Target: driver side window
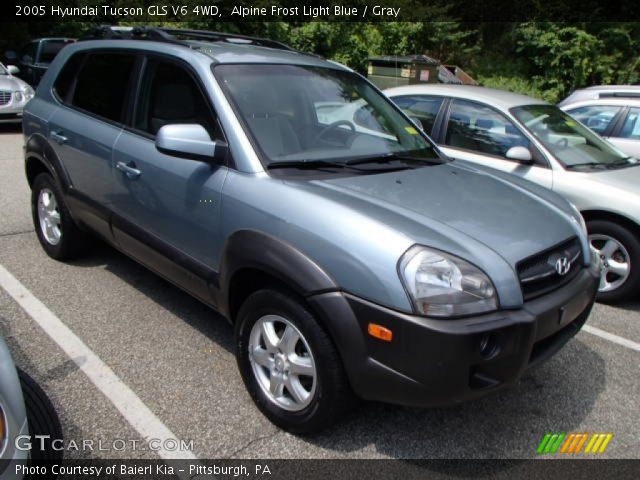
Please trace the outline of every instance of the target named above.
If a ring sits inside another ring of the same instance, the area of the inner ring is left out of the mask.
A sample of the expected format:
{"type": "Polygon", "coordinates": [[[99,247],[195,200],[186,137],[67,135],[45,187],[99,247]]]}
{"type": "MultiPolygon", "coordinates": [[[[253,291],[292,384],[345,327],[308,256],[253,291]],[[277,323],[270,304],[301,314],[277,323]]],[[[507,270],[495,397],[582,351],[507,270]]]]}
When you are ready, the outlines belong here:
{"type": "Polygon", "coordinates": [[[507,151],[513,147],[520,146],[530,149],[530,142],[511,121],[503,115],[488,107],[478,103],[462,100],[454,100],[452,104],[444,143],[448,146],[472,151],[478,153],[506,158],[507,151]]]}
{"type": "Polygon", "coordinates": [[[223,140],[222,132],[217,121],[213,116],[206,100],[194,79],[183,67],[160,60],[150,59],[146,66],[140,90],[141,93],[137,103],[134,123],[136,129],[154,136],[162,126],[172,124],[199,124],[205,128],[213,140],[223,140]]]}

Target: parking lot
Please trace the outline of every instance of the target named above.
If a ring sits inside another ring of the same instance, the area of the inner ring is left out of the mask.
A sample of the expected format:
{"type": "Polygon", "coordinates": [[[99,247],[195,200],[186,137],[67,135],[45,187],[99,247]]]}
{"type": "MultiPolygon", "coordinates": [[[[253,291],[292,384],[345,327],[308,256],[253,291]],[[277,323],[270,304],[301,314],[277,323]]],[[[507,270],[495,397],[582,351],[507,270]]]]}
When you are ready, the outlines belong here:
{"type": "Polygon", "coordinates": [[[557,356],[525,376],[514,388],[474,402],[443,409],[420,409],[365,403],[333,427],[313,437],[297,437],[276,429],[257,411],[245,389],[234,362],[232,328],[206,307],[121,254],[98,242],[90,256],[66,265],[46,257],[33,232],[29,200],[30,192],[23,172],[22,137],[19,128],[0,126],[0,264],[8,273],[15,290],[0,288],[0,331],[8,343],[18,365],[36,378],[49,394],[61,417],[66,440],[102,442],[104,449],[68,449],[68,458],[156,458],[142,439],[169,432],[181,440],[192,441],[194,456],[201,458],[531,458],[542,438],[548,432],[612,432],[614,437],[602,458],[640,458],[640,301],[615,307],[597,304],[587,325],[596,328],[579,333],[557,356]],[[69,335],[45,320],[57,317],[86,348],[71,357],[59,344],[69,341],[69,335]],[[118,377],[104,382],[94,367],[102,362],[118,377]],[[121,406],[133,397],[147,408],[124,412],[121,406]],[[116,439],[127,441],[127,448],[110,448],[116,439]],[[53,330],[55,341],[43,330],[43,324],[53,330]],[[16,294],[21,285],[29,295],[16,294]],[[141,441],[134,451],[132,441],[141,441]]]}

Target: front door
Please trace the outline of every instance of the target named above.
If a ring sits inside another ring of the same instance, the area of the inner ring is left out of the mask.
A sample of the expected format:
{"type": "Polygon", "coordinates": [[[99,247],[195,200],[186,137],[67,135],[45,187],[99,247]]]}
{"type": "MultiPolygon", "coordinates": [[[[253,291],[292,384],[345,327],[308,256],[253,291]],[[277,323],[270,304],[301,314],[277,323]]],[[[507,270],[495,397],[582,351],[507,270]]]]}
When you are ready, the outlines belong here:
{"type": "Polygon", "coordinates": [[[116,142],[113,160],[116,176],[112,198],[114,217],[113,222],[116,239],[125,251],[159,273],[171,278],[196,296],[207,300],[207,284],[215,274],[219,253],[222,247],[219,226],[222,188],[228,171],[227,167],[208,162],[166,155],[155,148],[155,136],[162,126],[170,124],[201,124],[214,140],[223,140],[223,135],[211,105],[199,84],[186,65],[161,58],[152,58],[146,60],[131,127],[124,130],[116,142]]]}
{"type": "Polygon", "coordinates": [[[515,124],[503,114],[484,104],[458,99],[454,99],[451,104],[448,122],[440,140],[440,145],[443,151],[450,157],[481,164],[516,175],[548,188],[552,188],[553,182],[552,172],[546,160],[537,149],[515,124]],[[524,163],[507,158],[506,154],[509,148],[520,146],[529,150],[533,159],[532,163],[524,163]]]}

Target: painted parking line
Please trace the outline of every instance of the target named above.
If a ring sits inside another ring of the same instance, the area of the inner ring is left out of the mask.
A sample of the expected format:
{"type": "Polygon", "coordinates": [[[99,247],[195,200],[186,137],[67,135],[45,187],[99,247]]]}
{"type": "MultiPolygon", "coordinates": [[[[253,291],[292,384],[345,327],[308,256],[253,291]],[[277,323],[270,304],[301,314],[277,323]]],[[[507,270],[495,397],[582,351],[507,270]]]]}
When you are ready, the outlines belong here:
{"type": "Polygon", "coordinates": [[[43,330],[72,360],[85,374],[89,379],[107,398],[122,415],[129,424],[147,441],[154,439],[154,451],[163,459],[173,459],[196,460],[195,455],[186,449],[182,451],[178,448],[174,451],[172,445],[177,447],[184,444],[176,436],[104,362],[52,312],[8,271],[0,264],[0,285],[43,330]]]}
{"type": "Polygon", "coordinates": [[[620,336],[613,334],[592,326],[584,325],[582,330],[586,332],[612,342],[630,349],[640,352],[640,344],[620,336]]]}

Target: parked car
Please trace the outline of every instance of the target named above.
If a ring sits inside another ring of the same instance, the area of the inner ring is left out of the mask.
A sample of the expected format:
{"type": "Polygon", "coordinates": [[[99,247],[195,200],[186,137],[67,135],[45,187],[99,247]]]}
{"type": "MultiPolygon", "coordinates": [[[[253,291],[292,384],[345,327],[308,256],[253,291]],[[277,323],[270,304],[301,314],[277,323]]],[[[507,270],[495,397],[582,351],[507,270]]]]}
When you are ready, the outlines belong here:
{"type": "Polygon", "coordinates": [[[6,66],[0,63],[0,124],[5,123],[20,123],[22,120],[22,112],[25,105],[34,96],[34,91],[30,86],[14,75],[18,72],[18,68],[12,65],[6,66]]]}
{"type": "Polygon", "coordinates": [[[32,193],[33,220],[40,243],[50,257],[61,260],[78,255],[87,247],[86,232],[92,232],[218,311],[235,326],[236,357],[243,380],[256,405],[275,424],[297,433],[325,427],[353,404],[353,397],[411,405],[449,404],[478,397],[513,383],[531,366],[551,356],[584,325],[593,303],[599,280],[599,260],[591,253],[580,214],[562,197],[528,182],[511,182],[506,174],[477,167],[450,163],[423,133],[366,79],[347,68],[269,40],[218,33],[146,27],[118,33],[121,39],[81,41],[61,51],[25,112],[26,174],[32,193]],[[317,112],[329,102],[361,102],[366,103],[377,122],[374,134],[358,131],[350,121],[322,121],[317,112]]]}
{"type": "Polygon", "coordinates": [[[419,120],[426,131],[449,157],[498,169],[538,184],[561,194],[577,206],[586,222],[592,247],[598,251],[602,262],[602,273],[599,291],[599,300],[614,302],[637,297],[640,286],[640,170],[638,161],[623,153],[555,106],[534,98],[493,89],[472,86],[416,85],[385,90],[386,94],[404,110],[419,120]]]}
{"type": "Polygon", "coordinates": [[[74,42],[76,39],[68,38],[39,38],[31,41],[21,49],[17,55],[14,51],[7,52],[6,56],[12,60],[14,57],[20,70],[19,76],[31,86],[36,87],[52,61],[61,50],[66,46],[74,42]]]}
{"type": "Polygon", "coordinates": [[[31,460],[47,461],[62,460],[63,450],[52,442],[63,438],[61,426],[55,410],[46,394],[38,384],[25,372],[16,368],[6,344],[0,335],[0,477],[4,480],[22,479],[23,475],[16,473],[16,465],[23,465],[31,460]],[[42,445],[35,435],[48,436],[42,439],[42,445]],[[16,440],[22,435],[24,440],[16,440]],[[26,449],[30,443],[32,448],[26,449]]]}
{"type": "Polygon", "coordinates": [[[640,86],[618,85],[620,86],[596,86],[577,90],[557,105],[563,110],[605,138],[629,156],[640,158],[640,86]]]}

